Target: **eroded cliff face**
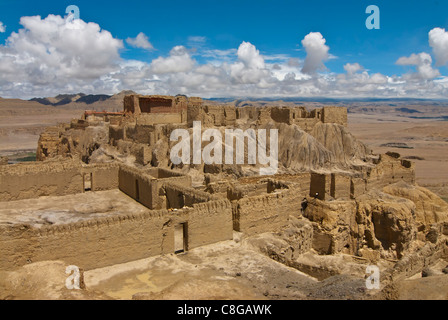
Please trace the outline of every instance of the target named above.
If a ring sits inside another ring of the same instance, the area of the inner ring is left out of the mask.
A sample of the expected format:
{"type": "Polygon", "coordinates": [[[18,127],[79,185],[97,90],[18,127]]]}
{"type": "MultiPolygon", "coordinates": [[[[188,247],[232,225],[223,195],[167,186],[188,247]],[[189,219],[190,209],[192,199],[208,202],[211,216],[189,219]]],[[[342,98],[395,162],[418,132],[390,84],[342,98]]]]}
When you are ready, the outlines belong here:
{"type": "Polygon", "coordinates": [[[347,128],[341,125],[333,123],[317,123],[311,133],[312,136],[316,138],[319,143],[332,153],[334,164],[337,165],[349,166],[352,164],[359,164],[366,161],[371,153],[371,150],[363,143],[355,138],[347,129],[347,128]]]}
{"type": "Polygon", "coordinates": [[[425,230],[433,224],[447,221],[448,211],[448,204],[428,189],[415,185],[411,185],[403,183],[399,183],[390,185],[383,188],[383,191],[394,196],[410,200],[415,204],[415,220],[420,231],[421,230],[425,230]]]}
{"type": "Polygon", "coordinates": [[[340,252],[369,257],[376,251],[376,258],[400,259],[407,253],[429,241],[443,235],[448,221],[448,212],[446,204],[440,198],[423,188],[400,182],[385,187],[384,192],[373,190],[359,197],[354,201],[323,201],[312,199],[304,214],[313,224],[314,230],[314,249],[323,254],[332,254],[340,252]]]}
{"type": "MultiPolygon", "coordinates": [[[[223,140],[223,147],[222,154],[225,155],[225,148],[231,146],[231,142],[225,140],[225,129],[240,129],[244,132],[249,129],[264,130],[269,133],[272,130],[278,130],[278,173],[290,173],[314,170],[323,170],[327,171],[336,170],[358,170],[359,166],[365,166],[371,164],[370,150],[353,136],[342,126],[338,124],[322,124],[315,130],[314,135],[306,132],[297,126],[271,121],[255,127],[249,124],[243,124],[239,123],[233,127],[220,127],[216,128],[220,133],[223,140]]],[[[257,140],[251,139],[245,139],[244,148],[244,154],[245,164],[241,165],[218,164],[204,165],[182,165],[177,167],[182,167],[186,172],[193,167],[197,170],[217,174],[223,172],[237,176],[252,175],[260,169],[261,165],[248,165],[248,144],[258,144],[257,140]]],[[[149,151],[149,158],[145,162],[155,166],[166,167],[171,167],[170,151],[177,142],[169,141],[168,136],[162,135],[153,146],[146,147],[149,151]]],[[[123,145],[117,144],[119,150],[126,152],[126,149],[121,149],[123,145]]],[[[203,142],[202,151],[207,146],[208,142],[203,142]]],[[[194,130],[188,128],[191,137],[194,130]]],[[[269,141],[266,148],[269,155],[269,141]]],[[[191,155],[190,163],[193,163],[193,156],[191,155]]],[[[233,144],[234,151],[237,145],[233,144]]],[[[129,148],[128,143],[125,148],[129,148]]],[[[267,141],[270,139],[268,134],[267,141]]]]}

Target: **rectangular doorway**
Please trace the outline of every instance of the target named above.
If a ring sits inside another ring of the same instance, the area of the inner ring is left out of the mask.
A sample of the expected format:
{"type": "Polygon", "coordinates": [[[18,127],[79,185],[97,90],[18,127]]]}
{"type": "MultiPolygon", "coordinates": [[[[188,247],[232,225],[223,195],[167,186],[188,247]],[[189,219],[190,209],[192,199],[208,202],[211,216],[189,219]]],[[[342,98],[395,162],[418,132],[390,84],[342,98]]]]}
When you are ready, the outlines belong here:
{"type": "Polygon", "coordinates": [[[188,249],[188,225],[185,221],[185,223],[178,224],[175,226],[174,233],[174,248],[175,254],[183,253],[187,251],[188,249]]]}

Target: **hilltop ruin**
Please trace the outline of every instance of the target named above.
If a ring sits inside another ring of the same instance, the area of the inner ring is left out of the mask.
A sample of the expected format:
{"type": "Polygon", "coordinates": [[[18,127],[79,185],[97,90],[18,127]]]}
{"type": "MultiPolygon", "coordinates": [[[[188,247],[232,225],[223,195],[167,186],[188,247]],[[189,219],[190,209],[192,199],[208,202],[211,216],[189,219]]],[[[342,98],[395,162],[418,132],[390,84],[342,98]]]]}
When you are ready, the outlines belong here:
{"type": "Polygon", "coordinates": [[[326,107],[309,110],[303,107],[258,107],[209,104],[200,98],[181,96],[153,96],[132,95],[124,97],[122,113],[89,112],[67,124],[47,128],[40,138],[37,149],[37,162],[0,166],[0,210],[1,256],[0,269],[9,270],[35,261],[62,260],[88,270],[158,255],[185,252],[194,248],[226,240],[232,240],[236,231],[248,238],[271,232],[278,237],[278,247],[265,243],[260,244],[261,250],[278,261],[320,277],[326,270],[297,262],[301,255],[311,252],[317,255],[347,254],[374,263],[382,259],[397,262],[386,274],[392,279],[411,276],[447,255],[448,233],[448,205],[429,191],[416,185],[414,164],[396,154],[375,155],[361,142],[355,139],[347,129],[347,108],[326,107]],[[197,164],[193,165],[173,164],[168,156],[173,143],[169,138],[171,131],[180,128],[192,131],[193,121],[200,121],[203,129],[216,128],[221,131],[227,128],[279,129],[279,172],[272,176],[258,176],[257,165],[197,164]],[[49,203],[63,202],[70,195],[76,195],[81,204],[53,210],[43,209],[34,199],[38,198],[49,203]],[[103,207],[95,203],[95,197],[109,200],[110,206],[103,207]]]}

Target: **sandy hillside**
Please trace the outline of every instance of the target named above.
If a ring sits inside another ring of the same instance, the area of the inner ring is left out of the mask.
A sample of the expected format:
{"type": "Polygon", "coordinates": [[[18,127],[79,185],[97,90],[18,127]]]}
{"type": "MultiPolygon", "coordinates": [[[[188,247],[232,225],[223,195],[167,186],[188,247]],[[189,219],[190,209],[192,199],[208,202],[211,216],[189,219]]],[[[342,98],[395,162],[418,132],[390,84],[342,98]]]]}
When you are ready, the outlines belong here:
{"type": "Polygon", "coordinates": [[[68,122],[74,118],[78,118],[82,115],[83,111],[79,109],[72,109],[58,108],[51,106],[45,106],[36,102],[26,101],[15,99],[0,99],[0,155],[7,155],[22,150],[35,150],[37,146],[37,142],[41,133],[45,127],[68,122]]]}

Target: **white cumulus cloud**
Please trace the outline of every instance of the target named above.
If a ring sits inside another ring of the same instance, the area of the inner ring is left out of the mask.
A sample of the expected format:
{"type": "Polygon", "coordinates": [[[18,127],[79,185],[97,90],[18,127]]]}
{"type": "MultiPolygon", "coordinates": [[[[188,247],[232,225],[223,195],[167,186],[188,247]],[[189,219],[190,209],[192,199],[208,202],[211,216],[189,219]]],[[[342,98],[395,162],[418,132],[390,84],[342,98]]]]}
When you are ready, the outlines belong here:
{"type": "Polygon", "coordinates": [[[269,78],[270,74],[266,67],[265,62],[263,57],[255,46],[249,42],[245,42],[243,41],[240,45],[237,52],[237,56],[238,60],[230,66],[230,74],[232,78],[236,83],[249,84],[257,84],[261,86],[269,86],[267,78],[269,78]]]}
{"type": "Polygon", "coordinates": [[[309,74],[313,74],[320,70],[324,70],[325,68],[324,61],[329,60],[329,47],[325,43],[327,42],[320,32],[311,32],[302,40],[302,44],[305,49],[307,54],[302,70],[303,73],[309,74]]]}
{"type": "Polygon", "coordinates": [[[434,55],[436,59],[436,66],[440,66],[448,64],[448,32],[441,28],[433,28],[429,33],[429,45],[432,47],[434,55]]]}
{"type": "Polygon", "coordinates": [[[6,83],[10,90],[22,93],[32,90],[40,90],[44,93],[50,89],[64,91],[78,86],[93,89],[92,81],[100,78],[106,74],[119,68],[118,63],[121,59],[119,51],[123,46],[122,41],[114,38],[109,32],[101,29],[98,24],[85,22],[81,20],[77,21],[76,29],[60,16],[50,15],[43,20],[40,16],[22,17],[20,23],[24,27],[17,32],[12,32],[7,39],[5,46],[0,46],[0,87],[6,83]]]}
{"type": "Polygon", "coordinates": [[[427,53],[423,52],[418,54],[413,54],[408,57],[402,57],[398,59],[396,63],[404,66],[409,65],[413,65],[417,67],[417,73],[411,73],[407,75],[408,78],[419,79],[433,79],[439,76],[440,72],[436,69],[432,69],[432,57],[427,53]]]}
{"type": "Polygon", "coordinates": [[[149,38],[142,32],[141,32],[134,38],[128,38],[127,37],[126,42],[133,47],[140,48],[148,50],[152,50],[154,49],[153,45],[149,42],[149,38]]]}
{"type": "Polygon", "coordinates": [[[158,74],[171,73],[186,72],[191,71],[195,64],[195,60],[192,59],[187,49],[183,46],[175,46],[170,52],[169,57],[161,57],[157,58],[151,62],[151,69],[154,73],[158,74]]]}
{"type": "Polygon", "coordinates": [[[354,63],[352,64],[348,63],[344,65],[344,69],[347,73],[348,75],[352,75],[356,73],[361,70],[363,70],[363,67],[358,63],[354,63]]]}
{"type": "Polygon", "coordinates": [[[3,22],[0,21],[0,33],[4,33],[6,31],[6,27],[3,23],[3,22]]]}

